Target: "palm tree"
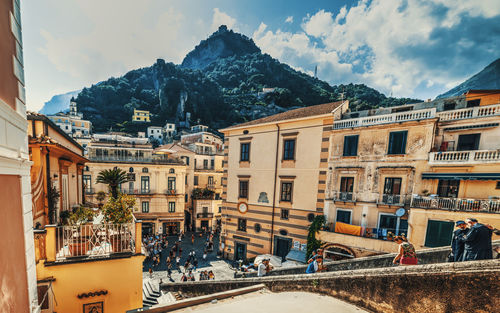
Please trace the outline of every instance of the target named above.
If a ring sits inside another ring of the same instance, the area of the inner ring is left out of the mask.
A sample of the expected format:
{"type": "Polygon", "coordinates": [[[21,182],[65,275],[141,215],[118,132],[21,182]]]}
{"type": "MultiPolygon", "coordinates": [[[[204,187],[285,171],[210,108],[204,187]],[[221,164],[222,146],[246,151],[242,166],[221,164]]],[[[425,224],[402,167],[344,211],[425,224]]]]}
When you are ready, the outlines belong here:
{"type": "Polygon", "coordinates": [[[111,194],[114,199],[117,199],[118,195],[118,187],[119,185],[128,181],[127,173],[121,169],[115,168],[114,169],[106,170],[99,172],[96,182],[105,184],[109,185],[110,191],[111,189],[111,194]]]}

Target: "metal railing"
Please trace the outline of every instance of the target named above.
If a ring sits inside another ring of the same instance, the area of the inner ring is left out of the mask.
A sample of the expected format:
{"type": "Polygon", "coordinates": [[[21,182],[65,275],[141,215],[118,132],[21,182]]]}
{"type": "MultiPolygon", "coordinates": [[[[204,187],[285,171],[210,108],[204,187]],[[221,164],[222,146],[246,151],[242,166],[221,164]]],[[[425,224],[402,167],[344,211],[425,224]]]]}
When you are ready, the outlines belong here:
{"type": "Polygon", "coordinates": [[[121,189],[121,192],[125,194],[134,195],[154,194],[155,193],[154,190],[150,189],[121,189]]]}
{"type": "Polygon", "coordinates": [[[484,117],[500,115],[500,104],[495,104],[493,105],[481,106],[448,111],[440,112],[436,114],[440,121],[445,121],[465,119],[481,117],[484,117]]]}
{"type": "Polygon", "coordinates": [[[356,194],[352,192],[347,192],[335,191],[333,194],[333,200],[335,201],[354,202],[356,201],[356,194]]]}
{"type": "Polygon", "coordinates": [[[404,206],[405,204],[409,204],[411,198],[407,195],[395,194],[380,194],[380,195],[377,201],[377,204],[393,205],[404,206]]]}
{"type": "Polygon", "coordinates": [[[56,260],[62,260],[72,257],[93,257],[108,256],[113,253],[128,252],[134,252],[135,248],[135,226],[132,222],[128,224],[93,224],[74,226],[60,226],[56,228],[56,260]]]}
{"type": "Polygon", "coordinates": [[[500,199],[472,199],[458,198],[436,197],[413,195],[411,201],[411,207],[429,209],[441,209],[453,211],[479,212],[492,213],[500,213],[500,199]]]}
{"type": "MultiPolygon", "coordinates": [[[[353,226],[360,226],[360,233],[359,237],[362,237],[383,240],[392,240],[392,237],[398,235],[403,235],[401,234],[407,235],[409,231],[405,228],[396,228],[396,226],[392,227],[371,226],[371,227],[366,226],[366,227],[358,225],[353,226]]],[[[357,236],[352,234],[339,231],[335,231],[335,223],[333,223],[331,229],[327,229],[328,232],[333,232],[333,233],[346,235],[353,236],[357,236]]]]}
{"type": "Polygon", "coordinates": [[[167,189],[166,191],[165,189],[165,193],[166,195],[170,195],[174,196],[179,194],[178,193],[176,189],[167,189]]]}
{"type": "Polygon", "coordinates": [[[428,109],[416,110],[389,114],[377,115],[365,117],[335,121],[333,124],[333,129],[339,129],[359,127],[392,123],[396,123],[415,120],[419,120],[432,118],[436,116],[436,108],[430,108],[428,109]]]}
{"type": "Polygon", "coordinates": [[[466,163],[473,163],[496,162],[500,162],[500,150],[475,150],[471,151],[454,151],[432,152],[429,155],[429,164],[444,163],[457,163],[461,164],[466,163]]]}

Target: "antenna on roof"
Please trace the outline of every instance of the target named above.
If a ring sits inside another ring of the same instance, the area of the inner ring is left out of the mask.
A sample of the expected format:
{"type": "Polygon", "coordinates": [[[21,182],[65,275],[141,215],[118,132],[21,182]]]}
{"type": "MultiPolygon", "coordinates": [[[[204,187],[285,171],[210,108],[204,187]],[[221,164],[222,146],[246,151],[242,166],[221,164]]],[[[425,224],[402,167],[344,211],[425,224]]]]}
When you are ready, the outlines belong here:
{"type": "Polygon", "coordinates": [[[317,71],[318,67],[316,64],[314,74],[314,78],[317,78],[317,71]]]}

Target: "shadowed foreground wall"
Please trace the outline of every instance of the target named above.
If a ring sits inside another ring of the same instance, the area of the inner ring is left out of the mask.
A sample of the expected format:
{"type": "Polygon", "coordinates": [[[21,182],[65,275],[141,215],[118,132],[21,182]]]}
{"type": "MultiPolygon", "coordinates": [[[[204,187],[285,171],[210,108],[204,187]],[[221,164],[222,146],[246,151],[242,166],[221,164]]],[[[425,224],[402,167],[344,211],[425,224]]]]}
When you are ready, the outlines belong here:
{"type": "Polygon", "coordinates": [[[225,281],[196,282],[169,284],[162,284],[162,291],[179,291],[190,296],[199,296],[263,283],[271,290],[276,292],[287,291],[306,291],[327,294],[376,312],[499,312],[500,304],[500,260],[489,260],[472,262],[435,264],[401,267],[394,267],[345,271],[307,275],[289,275],[259,278],[250,278],[225,281]]]}

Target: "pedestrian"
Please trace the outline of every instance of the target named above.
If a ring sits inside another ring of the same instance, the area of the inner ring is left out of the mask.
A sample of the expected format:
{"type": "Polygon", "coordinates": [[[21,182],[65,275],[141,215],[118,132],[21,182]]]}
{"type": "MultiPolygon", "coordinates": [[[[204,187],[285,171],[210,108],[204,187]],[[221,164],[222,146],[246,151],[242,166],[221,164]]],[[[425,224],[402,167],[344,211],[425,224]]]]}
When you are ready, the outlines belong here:
{"type": "Polygon", "coordinates": [[[168,278],[172,279],[171,278],[172,270],[172,265],[169,263],[167,266],[167,274],[168,278]]]}
{"type": "Polygon", "coordinates": [[[462,261],[463,257],[464,249],[465,242],[464,242],[463,238],[468,232],[467,224],[464,221],[460,220],[456,222],[456,226],[457,228],[453,233],[452,241],[451,245],[452,251],[449,257],[449,261],[456,262],[462,261]]]}
{"type": "Polygon", "coordinates": [[[179,244],[182,240],[182,235],[179,235],[178,240],[179,244]]]}
{"type": "Polygon", "coordinates": [[[182,247],[179,247],[179,255],[181,258],[182,254],[182,247]]]}
{"type": "Polygon", "coordinates": [[[191,237],[192,245],[194,245],[194,240],[195,238],[193,233],[191,237]]]}
{"type": "Polygon", "coordinates": [[[179,269],[180,266],[180,258],[178,255],[176,258],[176,264],[179,269]]]}
{"type": "Polygon", "coordinates": [[[215,280],[215,276],[212,270],[211,269],[208,273],[208,279],[211,280],[215,280]]]}
{"type": "Polygon", "coordinates": [[[186,275],[184,272],[183,275],[181,277],[181,282],[186,282],[188,280],[186,275]]]}
{"type": "Polygon", "coordinates": [[[317,251],[316,249],[312,251],[312,255],[307,262],[308,264],[312,262],[316,259],[317,255],[317,251]]]}
{"type": "Polygon", "coordinates": [[[307,266],[306,271],[307,274],[311,274],[323,271],[327,268],[325,268],[323,266],[323,259],[322,255],[317,255],[317,257],[307,266]]]}
{"type": "Polygon", "coordinates": [[[198,266],[198,261],[195,257],[194,259],[193,264],[194,268],[193,266],[193,269],[195,272],[198,266]]]}
{"type": "Polygon", "coordinates": [[[262,277],[266,275],[266,265],[267,259],[265,259],[259,264],[257,274],[258,277],[262,277]]]}
{"type": "Polygon", "coordinates": [[[153,271],[152,267],[149,267],[149,271],[150,279],[152,278],[153,271]]]}
{"type": "Polygon", "coordinates": [[[406,237],[402,236],[397,236],[393,238],[395,239],[394,240],[399,246],[398,255],[393,259],[393,263],[396,264],[398,263],[402,265],[415,265],[419,262],[418,261],[414,246],[410,243],[407,241],[406,237]]]}
{"type": "Polygon", "coordinates": [[[203,255],[203,261],[206,261],[207,257],[207,252],[208,251],[204,250],[203,255]]]}
{"type": "Polygon", "coordinates": [[[463,237],[464,243],[464,252],[463,259],[464,261],[479,260],[492,259],[492,245],[491,241],[493,230],[482,224],[478,223],[477,219],[473,218],[468,218],[466,221],[470,228],[467,234],[463,237]]]}

